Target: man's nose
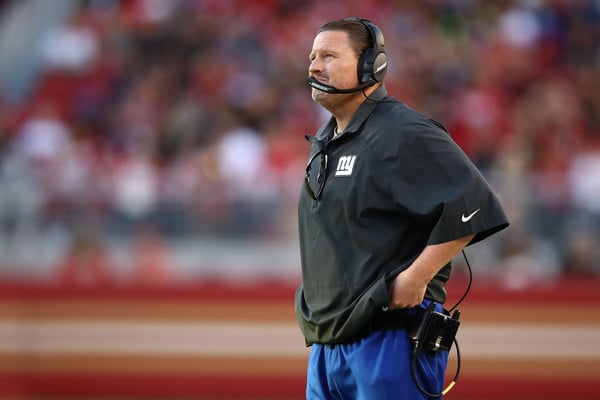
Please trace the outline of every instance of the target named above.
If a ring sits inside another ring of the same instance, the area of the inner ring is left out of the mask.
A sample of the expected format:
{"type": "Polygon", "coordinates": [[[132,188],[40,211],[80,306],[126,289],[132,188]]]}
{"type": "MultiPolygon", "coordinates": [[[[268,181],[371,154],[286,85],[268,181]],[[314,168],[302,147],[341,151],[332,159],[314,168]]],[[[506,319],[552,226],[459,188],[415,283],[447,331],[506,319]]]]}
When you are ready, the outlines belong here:
{"type": "Polygon", "coordinates": [[[316,58],[310,62],[309,67],[309,73],[313,74],[322,70],[322,62],[318,59],[320,58],[316,58]]]}

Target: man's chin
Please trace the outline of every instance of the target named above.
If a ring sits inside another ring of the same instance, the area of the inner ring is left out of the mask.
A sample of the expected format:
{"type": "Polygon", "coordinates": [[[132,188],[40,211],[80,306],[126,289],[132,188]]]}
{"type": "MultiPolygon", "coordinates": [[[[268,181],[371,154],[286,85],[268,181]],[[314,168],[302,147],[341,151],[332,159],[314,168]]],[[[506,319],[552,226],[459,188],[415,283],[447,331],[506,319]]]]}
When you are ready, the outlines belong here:
{"type": "Polygon", "coordinates": [[[330,96],[329,94],[314,88],[312,90],[311,96],[314,101],[318,103],[320,103],[326,99],[330,96]]]}

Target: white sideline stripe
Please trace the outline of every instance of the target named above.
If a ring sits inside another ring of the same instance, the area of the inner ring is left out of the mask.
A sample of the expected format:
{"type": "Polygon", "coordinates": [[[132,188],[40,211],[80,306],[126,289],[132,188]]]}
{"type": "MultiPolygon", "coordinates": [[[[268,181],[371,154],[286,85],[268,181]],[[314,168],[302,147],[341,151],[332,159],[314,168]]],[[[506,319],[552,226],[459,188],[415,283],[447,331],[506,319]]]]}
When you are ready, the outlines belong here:
{"type": "Polygon", "coordinates": [[[305,350],[303,338],[295,325],[288,323],[265,323],[259,324],[207,322],[91,322],[81,322],[38,322],[0,323],[0,352],[13,352],[42,354],[59,353],[119,353],[155,355],[264,355],[280,356],[301,355],[305,350]]]}
{"type": "Polygon", "coordinates": [[[553,359],[557,358],[562,359],[600,360],[600,325],[526,325],[520,324],[504,325],[487,324],[483,325],[473,324],[460,327],[457,337],[461,352],[467,357],[486,357],[504,359],[553,359]]]}
{"type": "MultiPolygon", "coordinates": [[[[267,357],[306,356],[308,352],[298,328],[295,323],[190,322],[158,322],[78,321],[8,321],[0,322],[0,355],[9,353],[18,355],[87,354],[176,355],[199,356],[256,356],[267,357]]],[[[505,359],[600,359],[600,325],[574,325],[471,324],[460,327],[457,338],[463,357],[487,357],[505,359]]]]}

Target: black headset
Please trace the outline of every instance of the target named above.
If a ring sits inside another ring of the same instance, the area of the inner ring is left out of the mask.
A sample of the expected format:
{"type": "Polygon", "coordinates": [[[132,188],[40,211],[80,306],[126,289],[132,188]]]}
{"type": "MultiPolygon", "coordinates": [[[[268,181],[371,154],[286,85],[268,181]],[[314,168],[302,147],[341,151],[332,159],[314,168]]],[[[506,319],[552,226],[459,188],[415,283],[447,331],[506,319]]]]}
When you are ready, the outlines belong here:
{"type": "Polygon", "coordinates": [[[369,82],[378,82],[382,81],[387,71],[387,58],[384,47],[384,36],[379,28],[369,20],[357,17],[351,17],[344,20],[349,21],[354,21],[361,22],[368,30],[371,40],[371,46],[364,51],[359,60],[358,65],[358,75],[359,83],[363,84],[369,82]]]}

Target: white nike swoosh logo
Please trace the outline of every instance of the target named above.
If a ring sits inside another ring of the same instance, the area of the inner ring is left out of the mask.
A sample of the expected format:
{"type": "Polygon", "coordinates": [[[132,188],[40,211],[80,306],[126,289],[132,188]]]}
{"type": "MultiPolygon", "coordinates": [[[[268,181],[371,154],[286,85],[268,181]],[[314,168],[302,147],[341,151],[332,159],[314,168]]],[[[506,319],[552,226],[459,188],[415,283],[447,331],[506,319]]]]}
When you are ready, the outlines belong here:
{"type": "Polygon", "coordinates": [[[472,219],[472,218],[476,213],[480,211],[480,207],[473,212],[467,216],[466,217],[463,213],[461,217],[462,222],[467,222],[472,219]]]}

